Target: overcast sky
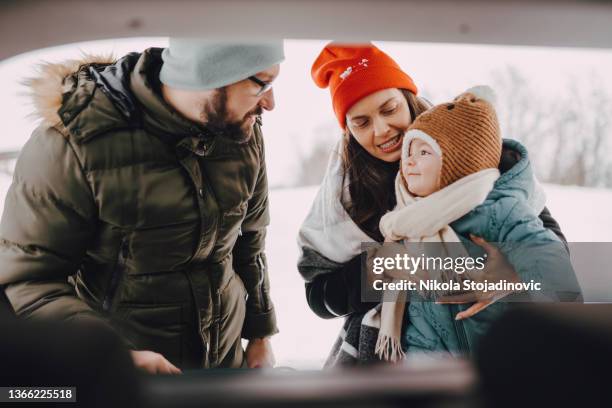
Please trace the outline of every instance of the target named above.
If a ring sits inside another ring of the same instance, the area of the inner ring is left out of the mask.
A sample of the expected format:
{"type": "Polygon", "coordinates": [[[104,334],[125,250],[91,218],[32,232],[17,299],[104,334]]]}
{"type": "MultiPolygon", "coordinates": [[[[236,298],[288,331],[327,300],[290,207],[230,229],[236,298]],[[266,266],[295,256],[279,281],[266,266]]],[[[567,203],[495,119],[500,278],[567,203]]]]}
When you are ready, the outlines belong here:
{"type": "MultiPolygon", "coordinates": [[[[528,80],[531,89],[543,98],[551,101],[570,92],[568,83],[585,84],[592,78],[597,78],[612,96],[612,79],[608,74],[612,69],[612,51],[603,50],[443,44],[431,44],[399,42],[375,42],[376,45],[392,56],[413,79],[422,94],[436,103],[449,100],[471,86],[492,82],[492,72],[514,65],[528,80]]],[[[310,66],[328,40],[286,40],[286,59],[281,68],[281,74],[275,85],[276,110],[264,114],[264,129],[270,182],[272,186],[290,183],[295,171],[297,151],[304,153],[320,138],[336,138],[340,135],[331,106],[329,92],[316,87],[310,77],[310,66]]],[[[15,150],[20,148],[27,139],[35,123],[25,116],[32,110],[27,99],[18,95],[26,90],[19,83],[25,77],[32,75],[36,61],[57,61],[77,57],[80,52],[99,53],[112,51],[117,57],[131,51],[139,51],[151,46],[164,47],[167,43],[167,38],[139,38],[137,39],[100,41],[66,45],[23,54],[0,63],[0,118],[3,128],[0,150],[15,150]]]]}

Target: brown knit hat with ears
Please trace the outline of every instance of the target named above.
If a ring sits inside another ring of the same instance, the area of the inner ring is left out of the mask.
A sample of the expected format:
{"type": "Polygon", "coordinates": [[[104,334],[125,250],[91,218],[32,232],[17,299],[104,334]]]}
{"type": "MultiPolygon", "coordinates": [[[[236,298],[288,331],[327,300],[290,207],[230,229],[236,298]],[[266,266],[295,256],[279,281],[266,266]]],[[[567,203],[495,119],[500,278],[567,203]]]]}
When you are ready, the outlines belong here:
{"type": "Polygon", "coordinates": [[[409,128],[404,138],[401,158],[403,162],[407,162],[410,146],[410,142],[416,138],[426,141],[442,158],[442,165],[440,177],[440,189],[445,187],[466,176],[488,168],[497,168],[500,160],[502,146],[501,133],[495,109],[495,93],[489,86],[478,86],[469,89],[457,97],[451,102],[438,105],[420,115],[409,128]]]}

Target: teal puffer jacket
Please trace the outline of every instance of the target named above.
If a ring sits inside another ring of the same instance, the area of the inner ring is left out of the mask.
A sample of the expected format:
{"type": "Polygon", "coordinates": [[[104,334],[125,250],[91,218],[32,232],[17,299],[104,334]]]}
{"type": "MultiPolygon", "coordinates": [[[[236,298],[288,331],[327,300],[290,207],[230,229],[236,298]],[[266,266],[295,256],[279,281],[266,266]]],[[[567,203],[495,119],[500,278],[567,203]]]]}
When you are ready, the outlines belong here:
{"type": "MultiPolygon", "coordinates": [[[[569,254],[557,236],[551,231],[545,228],[538,216],[543,206],[543,200],[536,184],[526,148],[515,140],[504,140],[504,147],[509,148],[520,154],[520,159],[514,167],[500,176],[484,203],[480,205],[451,225],[472,257],[483,256],[482,248],[471,243],[469,234],[474,234],[497,246],[514,268],[523,282],[533,281],[542,283],[542,291],[529,293],[530,301],[577,301],[581,299],[579,286],[571,265],[569,254]]],[[[406,321],[403,339],[404,347],[408,349],[408,354],[423,351],[447,351],[454,355],[472,353],[477,348],[478,340],[503,312],[517,303],[507,301],[516,295],[512,295],[465,320],[455,321],[458,312],[468,309],[471,304],[455,305],[443,305],[428,301],[412,301],[407,309],[406,321]]]]}

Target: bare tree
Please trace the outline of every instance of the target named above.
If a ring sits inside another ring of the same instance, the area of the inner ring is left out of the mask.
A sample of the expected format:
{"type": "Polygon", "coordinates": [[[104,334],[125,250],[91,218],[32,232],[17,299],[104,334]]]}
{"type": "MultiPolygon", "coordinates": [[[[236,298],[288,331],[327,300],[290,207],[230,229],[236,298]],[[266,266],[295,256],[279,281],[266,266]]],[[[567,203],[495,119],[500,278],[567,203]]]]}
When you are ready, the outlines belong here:
{"type": "Polygon", "coordinates": [[[308,139],[310,143],[307,150],[299,146],[297,139],[294,145],[296,157],[296,176],[292,186],[302,186],[315,185],[319,184],[322,180],[326,170],[329,157],[332,149],[341,136],[341,134],[336,123],[332,121],[320,125],[315,128],[315,137],[308,139]]]}
{"type": "Polygon", "coordinates": [[[542,142],[543,126],[542,120],[546,113],[544,104],[532,91],[531,84],[515,66],[506,66],[505,68],[492,72],[493,86],[499,96],[497,110],[502,130],[503,137],[519,140],[529,148],[537,149],[542,142]]]}
{"type": "Polygon", "coordinates": [[[558,108],[551,124],[551,133],[556,136],[556,146],[553,163],[548,179],[554,183],[598,187],[605,187],[608,183],[607,169],[611,163],[612,149],[609,142],[612,135],[612,131],[609,118],[612,113],[612,98],[603,86],[601,78],[592,74],[587,81],[572,80],[565,88],[569,91],[557,101],[558,108]]]}
{"type": "Polygon", "coordinates": [[[610,118],[612,114],[612,98],[606,89],[600,77],[594,74],[583,78],[570,78],[567,86],[563,88],[563,95],[535,96],[530,83],[515,67],[509,66],[504,69],[492,73],[494,87],[498,95],[498,113],[504,137],[515,138],[526,145],[537,174],[544,181],[552,183],[599,187],[608,186],[612,183],[610,168],[612,161],[612,147],[609,142],[612,136],[610,118]]]}

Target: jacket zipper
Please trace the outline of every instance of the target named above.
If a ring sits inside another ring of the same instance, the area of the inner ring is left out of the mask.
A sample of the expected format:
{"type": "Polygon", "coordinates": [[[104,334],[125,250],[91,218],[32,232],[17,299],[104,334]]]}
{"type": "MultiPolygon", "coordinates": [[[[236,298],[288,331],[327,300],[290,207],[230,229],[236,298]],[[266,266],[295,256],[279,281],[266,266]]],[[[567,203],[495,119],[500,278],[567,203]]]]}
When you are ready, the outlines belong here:
{"type": "Polygon", "coordinates": [[[112,303],[121,278],[124,272],[126,262],[129,250],[127,237],[123,237],[120,246],[115,267],[111,276],[111,280],[109,286],[102,304],[102,308],[104,312],[109,312],[112,306],[112,303]]]}
{"type": "MultiPolygon", "coordinates": [[[[205,350],[205,366],[210,367],[215,367],[218,356],[218,329],[220,309],[220,294],[217,288],[217,310],[213,310],[213,320],[208,333],[208,339],[202,334],[201,317],[198,310],[198,326],[205,350]]],[[[216,198],[211,188],[202,182],[198,185],[197,178],[190,167],[181,160],[180,163],[183,168],[188,173],[193,184],[196,188],[199,197],[197,199],[200,216],[200,230],[198,246],[196,250],[188,262],[188,265],[192,263],[194,257],[202,251],[202,236],[204,232],[203,224],[205,216],[204,205],[203,201],[206,193],[210,195],[214,203],[218,206],[216,198]]],[[[217,238],[219,226],[221,222],[222,214],[217,210],[218,214],[214,219],[214,224],[212,227],[212,235],[210,239],[205,257],[208,257],[212,251],[217,238]]],[[[199,169],[201,174],[201,181],[203,180],[204,172],[198,159],[196,159],[196,165],[199,169]]],[[[196,294],[193,292],[195,307],[198,309],[199,305],[196,294]]],[[[189,277],[192,290],[194,291],[194,284],[189,277]]],[[[215,307],[213,301],[213,308],[215,307]]]]}
{"type": "Polygon", "coordinates": [[[201,314],[198,306],[195,300],[197,295],[194,289],[195,286],[189,270],[188,269],[185,273],[190,286],[192,295],[194,299],[196,317],[198,322],[198,332],[199,336],[202,341],[203,351],[203,364],[204,368],[209,368],[210,360],[209,353],[210,355],[210,339],[209,341],[210,334],[210,330],[208,336],[205,335],[201,328],[200,321],[201,323],[201,314]]]}
{"type": "MultiPolygon", "coordinates": [[[[215,367],[219,364],[218,359],[220,323],[221,303],[221,292],[219,287],[213,288],[216,298],[216,302],[213,301],[213,321],[209,333],[209,337],[208,346],[211,360],[209,363],[210,367],[215,367]]],[[[211,248],[207,255],[207,256],[211,253],[217,238],[219,226],[221,222],[222,213],[219,210],[216,219],[216,224],[213,229],[211,241],[211,248]]],[[[213,282],[209,278],[209,284],[213,286],[213,282]]],[[[215,199],[214,193],[210,192],[211,196],[215,199]]]]}
{"type": "Polygon", "coordinates": [[[459,342],[459,347],[461,352],[469,353],[470,349],[468,341],[467,336],[463,322],[458,320],[454,320],[454,316],[455,316],[461,311],[458,305],[451,305],[451,309],[453,320],[457,334],[459,342]]]}
{"type": "Polygon", "coordinates": [[[213,326],[211,326],[215,329],[211,331],[211,343],[214,344],[214,350],[212,354],[214,361],[214,367],[218,366],[219,362],[219,349],[220,331],[221,309],[221,291],[218,287],[215,291],[217,303],[214,309],[214,313],[215,317],[213,326]]]}
{"type": "Polygon", "coordinates": [[[262,312],[268,311],[267,310],[267,306],[264,294],[264,290],[265,274],[266,270],[265,269],[265,263],[261,254],[260,253],[257,257],[258,265],[259,263],[260,278],[258,284],[259,288],[262,307],[262,312]]]}

